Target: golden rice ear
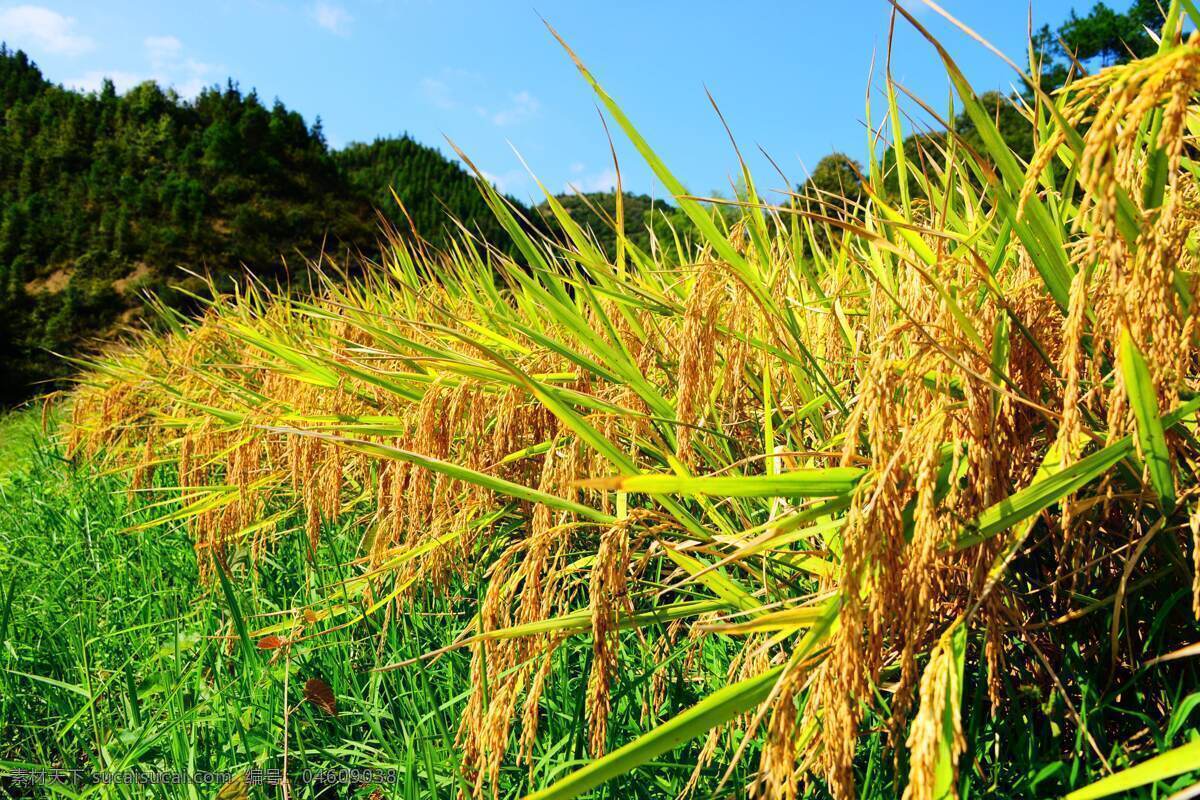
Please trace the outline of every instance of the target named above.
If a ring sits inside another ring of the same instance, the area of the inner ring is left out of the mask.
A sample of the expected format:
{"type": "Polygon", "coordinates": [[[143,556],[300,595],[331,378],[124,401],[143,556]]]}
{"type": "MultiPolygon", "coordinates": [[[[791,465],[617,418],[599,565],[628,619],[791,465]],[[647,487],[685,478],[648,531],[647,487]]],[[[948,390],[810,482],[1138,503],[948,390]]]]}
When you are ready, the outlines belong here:
{"type": "Polygon", "coordinates": [[[572,481],[571,485],[576,488],[587,489],[599,491],[617,491],[621,490],[623,483],[623,476],[615,476],[611,477],[599,477],[583,479],[572,481]]]}
{"type": "Polygon", "coordinates": [[[531,774],[535,763],[534,756],[534,748],[536,744],[540,721],[540,702],[553,666],[555,655],[566,637],[552,635],[547,639],[543,653],[538,658],[538,665],[532,676],[523,705],[521,717],[521,733],[519,743],[519,759],[529,767],[531,774]]]}
{"type": "Polygon", "coordinates": [[[1197,619],[1200,620],[1200,503],[1193,506],[1189,513],[1189,527],[1192,539],[1193,581],[1193,612],[1197,619]]]}
{"type": "Polygon", "coordinates": [[[797,707],[801,689],[807,677],[806,670],[798,665],[792,665],[784,674],[777,687],[761,757],[759,771],[754,786],[754,796],[758,798],[783,798],[793,800],[797,797],[799,783],[798,742],[800,718],[797,707]]]}
{"type": "Polygon", "coordinates": [[[629,543],[629,528],[634,522],[627,518],[606,530],[601,535],[591,572],[589,587],[589,601],[592,623],[593,659],[587,687],[586,713],[590,730],[589,744],[592,757],[599,758],[606,750],[611,684],[617,672],[620,644],[618,618],[620,614],[633,612],[628,597],[629,543]]]}
{"type": "Polygon", "coordinates": [[[686,784],[675,800],[690,800],[694,795],[698,787],[703,772],[711,763],[717,754],[722,736],[726,731],[724,726],[717,726],[710,730],[697,756],[696,763],[686,784]]]}
{"type": "Polygon", "coordinates": [[[959,620],[946,631],[931,652],[929,661],[922,675],[920,689],[920,706],[910,728],[906,744],[910,752],[910,769],[909,780],[903,796],[904,800],[938,800],[958,797],[958,761],[965,748],[961,718],[962,671],[965,652],[965,625],[959,620]]]}
{"type": "Polygon", "coordinates": [[[685,464],[695,463],[691,445],[695,430],[707,411],[716,364],[717,315],[720,308],[724,285],[719,278],[719,266],[707,264],[700,269],[695,279],[686,304],[678,354],[678,389],[675,402],[677,419],[681,423],[676,429],[676,457],[685,464]]]}
{"type": "MultiPolygon", "coordinates": [[[[114,350],[73,394],[69,447],[132,472],[131,489],[150,488],[174,467],[178,496],[196,503],[185,519],[204,579],[235,553],[240,534],[296,507],[312,552],[340,518],[366,519],[356,599],[395,614],[420,594],[457,592],[455,578],[483,582],[471,647],[470,688],[455,737],[469,794],[509,792],[512,761],[533,766],[556,651],[568,635],[590,636],[591,666],[583,699],[588,751],[599,757],[615,737],[613,695],[626,659],[619,632],[629,618],[705,599],[706,611],[658,624],[643,653],[673,668],[653,671],[642,699],[645,725],[657,718],[678,675],[721,683],[707,668],[712,623],[734,615],[752,631],[774,612],[829,601],[839,610],[811,663],[784,671],[775,695],[716,720],[687,788],[699,792],[700,765],[719,752],[720,731],[744,731],[745,748],[763,745],[755,788],[762,797],[793,797],[811,772],[840,800],[854,797],[856,745],[867,723],[888,730],[887,747],[912,751],[908,798],[938,797],[964,746],[957,711],[963,649],[939,629],[984,629],[991,703],[999,707],[1009,611],[1031,618],[1073,596],[1067,579],[1045,593],[992,591],[1010,567],[1035,584],[1020,548],[1047,548],[1030,560],[1063,578],[1083,559],[1104,559],[1081,580],[1105,580],[1112,557],[1127,550],[1126,522],[1144,515],[1138,482],[1111,468],[1065,484],[1062,473],[1136,433],[1137,410],[1173,411],[1197,382],[1197,343],[1195,230],[1200,224],[1196,179],[1184,161],[1200,80],[1200,40],[1078,82],[1038,112],[1038,148],[1024,174],[1003,140],[981,152],[951,136],[918,139],[900,206],[890,206],[886,157],[865,179],[871,195],[837,221],[801,208],[725,208],[727,227],[681,191],[675,193],[702,241],[681,240],[611,265],[571,227],[563,245],[525,236],[519,261],[466,240],[450,254],[396,245],[383,271],[300,302],[254,292],[221,299],[181,329],[114,350]],[[622,455],[624,472],[757,476],[843,464],[867,471],[850,495],[820,506],[796,497],[751,498],[636,495],[612,471],[622,455]],[[1131,409],[1122,374],[1111,375],[1117,332],[1125,328],[1148,364],[1146,401],[1131,409]],[[983,517],[1019,494],[1027,500],[1024,534],[1009,540],[1004,524],[970,542],[983,517]],[[382,458],[375,444],[423,455],[422,465],[382,458]],[[676,574],[668,552],[702,566],[676,574]]],[[[728,664],[724,684],[760,678],[795,652],[791,631],[757,632],[728,664]]],[[[1153,442],[1186,467],[1197,462],[1190,439],[1167,432],[1153,442]]],[[[1200,511],[1167,534],[1190,538],[1200,574],[1200,511]]],[[[980,137],[992,110],[958,86],[980,137]]],[[[514,237],[524,230],[499,197],[489,194],[514,237]]],[[[643,140],[636,140],[661,178],[671,177],[643,140]]],[[[260,527],[250,549],[252,563],[269,544],[260,527]]],[[[1115,456],[1123,466],[1136,459],[1140,442],[1115,456]]],[[[1087,588],[1111,596],[1111,582],[1087,588]]],[[[1200,579],[1192,597],[1200,618],[1200,579]]]]}

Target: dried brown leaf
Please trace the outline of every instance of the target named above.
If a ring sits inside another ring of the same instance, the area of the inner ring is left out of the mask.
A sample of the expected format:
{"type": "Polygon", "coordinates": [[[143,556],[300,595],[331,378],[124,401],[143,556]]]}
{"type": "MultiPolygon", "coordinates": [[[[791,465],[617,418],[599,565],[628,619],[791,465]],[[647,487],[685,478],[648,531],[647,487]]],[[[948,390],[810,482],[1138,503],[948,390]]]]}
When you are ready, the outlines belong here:
{"type": "Polygon", "coordinates": [[[315,705],[330,716],[337,717],[336,700],[332,690],[327,683],[317,678],[311,678],[306,681],[304,688],[304,698],[315,705]]]}

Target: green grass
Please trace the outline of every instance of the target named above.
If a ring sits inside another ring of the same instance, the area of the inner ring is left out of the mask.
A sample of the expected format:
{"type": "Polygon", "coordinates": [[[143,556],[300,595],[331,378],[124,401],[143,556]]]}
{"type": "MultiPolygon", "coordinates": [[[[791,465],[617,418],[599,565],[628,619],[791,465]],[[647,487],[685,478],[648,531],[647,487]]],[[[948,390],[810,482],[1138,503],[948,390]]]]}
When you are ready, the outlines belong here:
{"type": "Polygon", "coordinates": [[[19,471],[36,450],[39,442],[43,437],[42,430],[41,409],[37,407],[29,407],[22,410],[0,415],[0,485],[8,477],[19,471]]]}
{"type": "MultiPolygon", "coordinates": [[[[3,431],[23,434],[4,438],[5,471],[0,483],[0,776],[0,796],[207,798],[217,787],[17,786],[14,770],[77,769],[91,773],[226,772],[282,769],[285,669],[289,707],[288,752],[293,797],[367,797],[377,787],[389,798],[453,797],[460,779],[454,730],[470,684],[468,651],[452,651],[431,663],[383,672],[373,670],[450,644],[470,620],[470,600],[457,591],[418,597],[415,613],[376,617],[296,643],[288,654],[242,644],[237,617],[248,632],[279,620],[278,612],[317,603],[350,574],[358,534],[353,529],[324,536],[313,560],[307,559],[302,531],[284,525],[270,552],[249,573],[244,550],[231,557],[233,608],[219,581],[200,586],[193,547],[183,531],[164,525],[129,534],[126,528],[155,518],[154,510],[133,510],[123,480],[65,460],[60,447],[41,436],[38,416],[26,411],[2,418],[3,431]],[[396,770],[396,782],[385,787],[340,785],[326,792],[298,780],[303,773],[339,769],[396,770]],[[328,682],[337,700],[336,719],[303,700],[303,685],[310,677],[328,682]]],[[[582,642],[561,649],[542,707],[542,729],[531,775],[516,767],[504,775],[504,797],[519,797],[587,761],[582,706],[590,646],[582,642]]],[[[630,739],[643,723],[640,700],[655,669],[669,672],[667,701],[653,716],[663,720],[696,700],[706,688],[682,681],[678,656],[661,664],[631,635],[625,648],[634,655],[613,714],[613,740],[630,739]]],[[[679,793],[690,774],[694,747],[660,759],[641,774],[612,782],[592,797],[670,798],[679,793]]],[[[733,650],[707,644],[698,652],[714,676],[722,674],[733,650]]],[[[710,789],[724,764],[705,773],[710,789]]]]}
{"type": "MultiPolygon", "coordinates": [[[[0,792],[13,796],[205,798],[215,795],[214,786],[17,786],[10,773],[19,769],[79,769],[91,772],[233,772],[283,768],[284,653],[242,644],[235,613],[250,632],[279,618],[270,615],[325,599],[338,581],[349,576],[357,537],[353,527],[325,537],[312,562],[306,556],[301,532],[284,527],[257,574],[246,570],[244,551],[232,557],[234,613],[220,584],[200,586],[192,546],[183,532],[164,525],[130,535],[125,528],[154,518],[154,510],[131,510],[123,479],[63,460],[61,449],[40,434],[40,416],[28,411],[2,418],[3,430],[27,434],[3,439],[7,469],[0,483],[0,773],[0,792]]],[[[395,769],[396,783],[383,787],[385,798],[453,797],[459,776],[454,729],[469,687],[467,651],[452,651],[433,662],[379,673],[375,669],[450,644],[469,621],[471,604],[460,587],[446,595],[430,592],[417,599],[414,612],[386,619],[382,615],[294,644],[287,660],[288,756],[294,798],[367,797],[377,786],[303,785],[303,770],[395,769]],[[326,680],[338,700],[336,719],[302,700],[306,679],[326,680]]],[[[967,670],[963,722],[975,763],[964,769],[966,796],[1048,797],[1087,785],[1096,763],[1055,690],[1039,674],[1006,676],[1009,713],[995,718],[988,709],[983,670],[967,670]]],[[[1125,754],[1148,737],[1164,750],[1200,735],[1200,676],[1191,665],[1174,666],[1176,691],[1164,696],[1145,675],[1108,687],[1102,665],[1087,653],[1065,652],[1060,669],[1078,683],[1088,729],[1113,733],[1096,743],[1116,767],[1134,761],[1125,754]],[[1170,708],[1164,728],[1146,708],[1170,708]]],[[[587,762],[582,700],[590,650],[585,642],[561,649],[542,707],[542,727],[532,775],[514,766],[503,777],[501,797],[514,798],[546,785],[587,762]]],[[[671,693],[655,715],[663,721],[718,686],[731,654],[712,636],[699,652],[713,685],[694,685],[683,680],[678,655],[660,665],[632,635],[625,641],[629,664],[614,708],[611,741],[631,741],[644,726],[640,699],[654,669],[669,670],[671,693]]],[[[698,745],[694,742],[592,792],[590,798],[672,798],[688,779],[698,745]]],[[[1144,651],[1182,634],[1173,629],[1189,601],[1181,589],[1166,598],[1153,592],[1132,594],[1126,605],[1131,624],[1149,633],[1144,651]]],[[[898,795],[884,738],[877,728],[860,744],[861,797],[882,799],[898,795]]],[[[696,797],[708,797],[729,762],[726,752],[707,770],[696,797]]],[[[747,774],[739,767],[724,796],[739,797],[747,774]]],[[[1104,628],[1112,618],[1102,611],[1080,623],[1104,628]]],[[[806,796],[826,797],[823,787],[814,784],[806,796]]],[[[1134,797],[1165,797],[1147,789],[1134,797]]],[[[756,742],[745,768],[755,765],[756,742]]]]}

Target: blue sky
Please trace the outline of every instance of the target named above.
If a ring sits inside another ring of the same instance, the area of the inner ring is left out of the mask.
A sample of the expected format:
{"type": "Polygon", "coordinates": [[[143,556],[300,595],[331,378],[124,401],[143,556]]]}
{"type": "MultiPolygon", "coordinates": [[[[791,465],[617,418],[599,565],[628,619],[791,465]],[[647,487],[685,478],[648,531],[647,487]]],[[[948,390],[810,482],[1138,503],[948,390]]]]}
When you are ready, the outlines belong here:
{"type": "MultiPolygon", "coordinates": [[[[587,191],[611,187],[614,172],[593,95],[539,20],[539,13],[556,27],[693,193],[727,189],[737,161],[704,91],[711,90],[761,183],[774,188],[783,183],[756,150],[761,145],[797,183],[821,156],[837,149],[861,159],[867,150],[862,114],[873,52],[879,69],[886,46],[889,17],[887,0],[761,2],[535,0],[528,2],[445,0],[348,0],[167,2],[39,0],[27,3],[0,2],[0,39],[31,54],[51,81],[93,89],[106,74],[122,89],[151,77],[187,95],[230,76],[268,101],[277,97],[312,121],[318,114],[333,145],[406,132],[449,153],[444,137],[451,137],[501,188],[524,199],[537,189],[511,148],[516,148],[543,182],[555,192],[572,185],[587,191]]],[[[1019,62],[1023,59],[1029,6],[1025,0],[944,0],[945,7],[1019,62]]],[[[932,49],[899,21],[893,59],[894,76],[940,111],[947,106],[948,83],[932,49]]],[[[1015,76],[1006,65],[914,0],[907,3],[939,35],[978,90],[1010,88],[1015,76]]],[[[628,189],[662,194],[649,171],[615,131],[623,180],[628,189]]],[[[1073,6],[1083,13],[1092,0],[1032,0],[1034,24],[1062,22],[1073,6]]]]}

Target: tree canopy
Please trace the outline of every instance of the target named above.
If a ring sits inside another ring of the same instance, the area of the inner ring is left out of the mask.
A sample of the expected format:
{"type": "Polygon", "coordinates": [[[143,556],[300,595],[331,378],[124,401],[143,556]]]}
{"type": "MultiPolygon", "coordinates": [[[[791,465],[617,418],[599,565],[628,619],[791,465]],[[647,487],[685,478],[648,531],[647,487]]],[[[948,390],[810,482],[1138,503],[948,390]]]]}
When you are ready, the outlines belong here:
{"type": "Polygon", "coordinates": [[[1073,9],[1068,19],[1052,33],[1049,26],[1043,26],[1035,39],[1048,53],[1061,58],[1071,57],[1083,63],[1097,59],[1105,66],[1147,56],[1153,53],[1157,46],[1149,31],[1160,31],[1165,20],[1162,5],[1156,0],[1135,0],[1124,13],[1115,11],[1102,2],[1097,2],[1088,14],[1080,18],[1073,9]]]}

